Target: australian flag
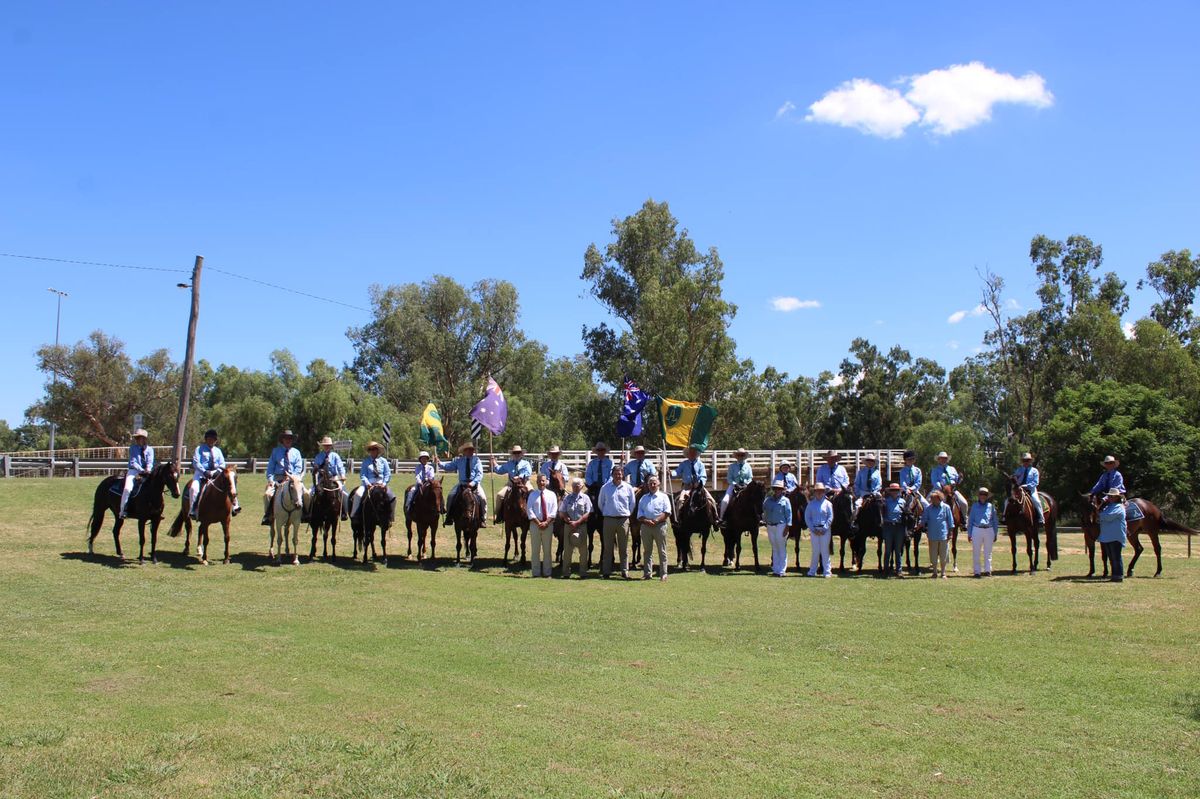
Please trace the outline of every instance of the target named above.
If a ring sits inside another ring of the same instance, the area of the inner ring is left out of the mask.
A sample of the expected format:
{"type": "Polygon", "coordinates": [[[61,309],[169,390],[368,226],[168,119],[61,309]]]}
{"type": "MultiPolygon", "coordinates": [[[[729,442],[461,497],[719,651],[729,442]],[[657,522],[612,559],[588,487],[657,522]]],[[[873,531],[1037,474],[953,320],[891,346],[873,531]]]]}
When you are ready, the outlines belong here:
{"type": "Polygon", "coordinates": [[[623,407],[617,422],[617,436],[624,438],[640,436],[643,431],[643,425],[642,412],[650,397],[646,392],[642,391],[634,381],[626,377],[623,384],[624,398],[623,407]]]}
{"type": "Polygon", "coordinates": [[[504,432],[506,424],[508,410],[506,400],[500,388],[494,379],[489,376],[485,397],[474,406],[470,413],[470,418],[479,423],[493,434],[498,435],[504,432]]]}

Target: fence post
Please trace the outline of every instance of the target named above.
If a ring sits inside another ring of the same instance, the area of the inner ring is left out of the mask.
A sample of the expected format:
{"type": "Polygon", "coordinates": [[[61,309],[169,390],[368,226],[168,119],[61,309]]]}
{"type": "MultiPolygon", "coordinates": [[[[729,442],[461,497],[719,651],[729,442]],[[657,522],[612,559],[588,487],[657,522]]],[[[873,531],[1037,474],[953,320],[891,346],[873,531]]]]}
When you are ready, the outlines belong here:
{"type": "Polygon", "coordinates": [[[248,467],[249,465],[249,473],[253,474],[257,473],[257,459],[254,457],[250,457],[248,467]]]}
{"type": "Polygon", "coordinates": [[[3,478],[11,478],[11,456],[7,455],[3,455],[3,478]]]}
{"type": "Polygon", "coordinates": [[[80,478],[80,458],[77,456],[71,458],[73,475],[74,478],[80,478]]]}

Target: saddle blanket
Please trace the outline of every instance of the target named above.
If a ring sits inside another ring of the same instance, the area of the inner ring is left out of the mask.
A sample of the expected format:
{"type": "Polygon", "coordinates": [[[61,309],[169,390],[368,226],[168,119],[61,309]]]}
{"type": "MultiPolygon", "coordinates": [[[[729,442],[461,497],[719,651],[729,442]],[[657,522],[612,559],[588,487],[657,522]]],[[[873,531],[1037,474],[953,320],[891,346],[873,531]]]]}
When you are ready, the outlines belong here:
{"type": "Polygon", "coordinates": [[[1138,505],[1133,502],[1126,502],[1126,521],[1128,522],[1140,520],[1144,518],[1144,514],[1138,505]]]}
{"type": "MultiPolygon", "coordinates": [[[[143,479],[135,479],[131,490],[130,499],[137,497],[143,485],[146,481],[143,479]]],[[[109,492],[119,497],[123,492],[123,480],[118,480],[109,487],[109,492]]]]}

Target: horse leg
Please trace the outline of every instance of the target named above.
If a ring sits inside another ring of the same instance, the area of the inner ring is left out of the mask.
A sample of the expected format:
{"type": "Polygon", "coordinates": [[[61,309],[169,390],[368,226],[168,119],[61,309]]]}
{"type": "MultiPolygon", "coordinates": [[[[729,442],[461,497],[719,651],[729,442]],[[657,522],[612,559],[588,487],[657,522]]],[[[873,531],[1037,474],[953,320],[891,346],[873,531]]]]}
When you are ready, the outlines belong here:
{"type": "Polygon", "coordinates": [[[314,523],[310,525],[312,535],[311,540],[310,557],[310,561],[315,560],[316,542],[317,542],[318,530],[319,525],[314,523]]]}
{"type": "MultiPolygon", "coordinates": [[[[227,514],[222,520],[221,523],[224,539],[224,553],[223,564],[230,564],[230,518],[227,514]]],[[[207,532],[206,534],[206,543],[207,541],[207,532]]]]}
{"type": "Polygon", "coordinates": [[[436,524],[431,528],[430,535],[430,562],[434,561],[436,549],[436,533],[437,531],[436,524]]]}
{"type": "Polygon", "coordinates": [[[952,530],[951,543],[952,571],[956,573],[958,572],[957,561],[957,540],[959,532],[959,528],[955,525],[952,530]]]}
{"type": "Polygon", "coordinates": [[[1134,549],[1134,555],[1129,564],[1126,570],[1125,577],[1132,577],[1135,565],[1144,548],[1140,540],[1139,533],[1131,531],[1128,535],[1128,539],[1134,549]]]}
{"type": "Polygon", "coordinates": [[[877,550],[878,566],[880,575],[884,575],[884,567],[882,558],[883,546],[883,537],[882,530],[877,540],[877,550]]]}
{"type": "Polygon", "coordinates": [[[1095,572],[1095,540],[1085,533],[1085,547],[1089,562],[1089,571],[1086,577],[1093,577],[1095,572]]]}
{"type": "Polygon", "coordinates": [[[161,520],[156,518],[151,521],[150,546],[150,559],[152,564],[157,564],[156,550],[157,536],[157,531],[161,520]]]}
{"type": "MultiPolygon", "coordinates": [[[[840,551],[839,572],[845,572],[845,565],[844,561],[846,542],[846,537],[841,536],[840,551]]],[[[852,562],[853,560],[853,549],[852,551],[852,562]]]]}
{"type": "MultiPolygon", "coordinates": [[[[706,563],[706,558],[707,542],[709,535],[707,532],[701,535],[701,570],[704,571],[706,563]]],[[[636,554],[635,556],[635,567],[636,565],[636,554]]]]}
{"type": "Polygon", "coordinates": [[[384,566],[387,567],[387,554],[386,545],[388,530],[387,526],[380,529],[380,544],[382,555],[382,561],[384,566]]]}
{"type": "MultiPolygon", "coordinates": [[[[461,555],[463,540],[463,531],[456,523],[455,527],[456,539],[456,564],[461,563],[461,555]]],[[[423,558],[424,548],[423,538],[421,538],[420,553],[418,557],[418,562],[423,558]]],[[[506,532],[505,562],[507,565],[508,557],[508,541],[506,532]]]]}
{"type": "Polygon", "coordinates": [[[123,525],[124,520],[117,516],[112,531],[114,540],[115,550],[117,557],[122,559],[124,558],[120,543],[120,531],[123,525]]]}
{"type": "Polygon", "coordinates": [[[1162,569],[1162,564],[1161,547],[1158,534],[1155,532],[1150,532],[1149,535],[1154,552],[1156,556],[1157,566],[1154,576],[1156,577],[1161,575],[1162,569]]]}
{"type": "Polygon", "coordinates": [[[520,527],[520,566],[523,568],[527,560],[527,545],[529,533],[529,527],[520,527]]]}
{"type": "Polygon", "coordinates": [[[755,568],[755,573],[757,574],[761,572],[758,549],[757,545],[759,532],[757,526],[748,531],[751,539],[755,568]]]}
{"type": "Polygon", "coordinates": [[[1027,537],[1027,557],[1029,562],[1031,574],[1036,573],[1038,564],[1038,558],[1039,544],[1036,535],[1036,531],[1027,537]]]}
{"type": "Polygon", "coordinates": [[[408,543],[406,558],[412,558],[413,528],[411,518],[406,518],[407,545],[408,543]]]}
{"type": "Polygon", "coordinates": [[[1012,562],[1012,574],[1017,574],[1017,560],[1016,556],[1017,546],[1015,534],[1011,529],[1008,533],[1010,540],[1010,546],[1012,562]]]}

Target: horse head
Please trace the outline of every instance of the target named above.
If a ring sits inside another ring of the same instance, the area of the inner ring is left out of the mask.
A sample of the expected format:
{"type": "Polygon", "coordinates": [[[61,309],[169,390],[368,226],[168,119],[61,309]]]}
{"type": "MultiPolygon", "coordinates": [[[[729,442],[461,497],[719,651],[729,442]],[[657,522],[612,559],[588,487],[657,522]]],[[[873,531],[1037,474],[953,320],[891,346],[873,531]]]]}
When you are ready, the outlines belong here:
{"type": "Polygon", "coordinates": [[[160,492],[163,486],[170,490],[172,498],[179,498],[180,494],[178,482],[179,473],[173,461],[166,461],[156,466],[151,472],[152,488],[160,492]]]}

